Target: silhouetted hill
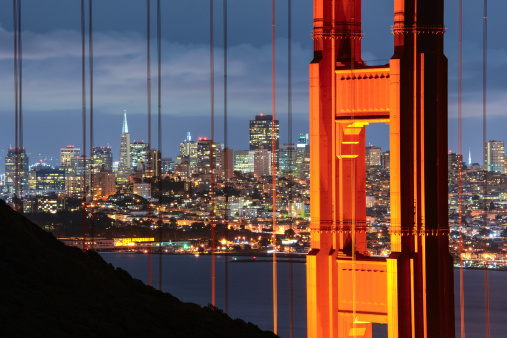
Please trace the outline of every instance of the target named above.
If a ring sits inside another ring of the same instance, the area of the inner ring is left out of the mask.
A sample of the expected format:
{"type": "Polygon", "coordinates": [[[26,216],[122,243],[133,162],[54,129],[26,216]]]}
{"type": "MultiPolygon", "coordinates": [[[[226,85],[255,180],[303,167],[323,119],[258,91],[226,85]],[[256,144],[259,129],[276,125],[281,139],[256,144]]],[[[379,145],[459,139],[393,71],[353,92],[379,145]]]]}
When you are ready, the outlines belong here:
{"type": "Polygon", "coordinates": [[[125,271],[105,262],[98,254],[92,252],[84,253],[77,248],[67,247],[52,236],[13,210],[0,199],[0,336],[37,336],[58,337],[63,336],[96,337],[151,337],[155,336],[174,337],[276,337],[273,333],[260,330],[257,326],[238,319],[234,320],[219,311],[180,301],[168,293],[162,293],[132,277],[125,271]]]}

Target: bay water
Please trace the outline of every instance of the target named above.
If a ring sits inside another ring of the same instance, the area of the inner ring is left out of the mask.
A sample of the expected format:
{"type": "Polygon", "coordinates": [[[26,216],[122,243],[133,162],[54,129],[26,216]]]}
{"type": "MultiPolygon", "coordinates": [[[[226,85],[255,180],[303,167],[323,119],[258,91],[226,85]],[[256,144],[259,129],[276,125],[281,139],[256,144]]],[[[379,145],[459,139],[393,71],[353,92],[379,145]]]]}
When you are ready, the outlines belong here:
{"type": "MultiPolygon", "coordinates": [[[[251,322],[265,330],[273,330],[273,266],[270,258],[256,257],[248,257],[229,255],[227,259],[228,281],[228,315],[251,322]]],[[[162,255],[162,291],[170,293],[184,302],[190,302],[205,306],[211,303],[211,255],[162,255]]],[[[306,266],[304,259],[293,259],[291,264],[288,258],[280,257],[277,264],[278,294],[278,334],[282,337],[290,337],[290,267],[292,264],[293,284],[293,337],[298,338],[306,337],[306,266]]],[[[485,270],[464,270],[464,278],[465,328],[467,337],[482,337],[486,336],[485,291],[485,270]]],[[[489,270],[490,321],[491,337],[507,337],[507,271],[489,270]]],[[[133,253],[101,253],[102,257],[108,262],[127,271],[134,277],[148,284],[148,255],[133,253]]],[[[216,307],[225,311],[225,286],[226,255],[216,255],[216,307]]],[[[455,268],[455,300],[456,338],[460,335],[459,270],[455,268]]],[[[152,285],[159,289],[159,255],[155,253],[152,257],[152,285]]],[[[387,325],[373,324],[373,338],[387,338],[387,325]]]]}

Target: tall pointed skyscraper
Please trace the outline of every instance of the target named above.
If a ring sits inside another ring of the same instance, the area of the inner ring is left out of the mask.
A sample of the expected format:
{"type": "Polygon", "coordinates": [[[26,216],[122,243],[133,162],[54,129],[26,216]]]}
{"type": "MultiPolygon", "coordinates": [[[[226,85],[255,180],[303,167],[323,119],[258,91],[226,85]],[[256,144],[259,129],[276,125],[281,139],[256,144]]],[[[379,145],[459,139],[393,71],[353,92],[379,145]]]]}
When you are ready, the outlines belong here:
{"type": "Polygon", "coordinates": [[[123,121],[120,146],[119,161],[117,179],[118,183],[123,184],[128,181],[128,177],[132,171],[131,165],[130,142],[130,135],[128,131],[128,126],[127,121],[126,110],[124,110],[124,114],[123,121]]]}

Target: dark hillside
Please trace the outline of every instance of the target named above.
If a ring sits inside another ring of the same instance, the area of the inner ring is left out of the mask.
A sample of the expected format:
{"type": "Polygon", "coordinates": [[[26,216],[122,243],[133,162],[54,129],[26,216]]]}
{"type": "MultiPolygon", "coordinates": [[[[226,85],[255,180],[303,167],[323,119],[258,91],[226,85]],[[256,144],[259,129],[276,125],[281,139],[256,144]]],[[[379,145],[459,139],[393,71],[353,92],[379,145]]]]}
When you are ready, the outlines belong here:
{"type": "Polygon", "coordinates": [[[94,252],[84,253],[76,248],[66,247],[52,236],[13,210],[0,199],[0,336],[48,336],[113,337],[117,336],[140,337],[154,336],[175,337],[277,337],[272,333],[263,331],[254,325],[238,319],[233,320],[220,311],[182,302],[169,294],[160,292],[131,277],[126,271],[114,268],[94,252]]]}

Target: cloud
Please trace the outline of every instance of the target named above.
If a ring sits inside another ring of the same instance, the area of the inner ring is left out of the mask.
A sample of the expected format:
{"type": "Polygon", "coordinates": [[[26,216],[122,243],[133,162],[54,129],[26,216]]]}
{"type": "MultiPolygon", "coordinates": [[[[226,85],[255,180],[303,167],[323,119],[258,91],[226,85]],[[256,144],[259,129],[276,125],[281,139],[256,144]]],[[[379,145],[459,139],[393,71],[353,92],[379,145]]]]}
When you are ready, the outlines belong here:
{"type": "MultiPolygon", "coordinates": [[[[28,110],[70,110],[81,106],[81,38],[79,32],[58,30],[45,33],[23,32],[23,80],[24,108],[28,110]]],[[[94,101],[97,106],[112,113],[123,111],[124,105],[138,112],[146,111],[147,82],[146,77],[146,41],[138,33],[96,33],[94,37],[94,101]]],[[[195,116],[207,115],[209,111],[210,79],[209,46],[205,45],[170,42],[162,40],[161,80],[164,112],[172,114],[189,114],[195,116]]],[[[254,47],[248,44],[232,46],[228,51],[228,94],[231,109],[236,113],[251,115],[271,108],[271,46],[254,47]]],[[[312,55],[310,50],[305,50],[298,44],[293,44],[293,82],[295,106],[300,107],[294,113],[307,113],[308,63],[312,55]]],[[[8,110],[8,104],[13,101],[12,49],[8,42],[12,40],[12,34],[0,27],[0,88],[2,101],[7,103],[3,108],[8,110]]],[[[280,39],[277,43],[277,87],[281,95],[286,95],[287,57],[287,40],[280,39]]],[[[217,109],[222,107],[220,98],[223,94],[223,49],[215,48],[215,82],[217,109]]],[[[151,61],[152,94],[156,94],[157,76],[156,43],[152,40],[151,61]]],[[[86,60],[87,73],[88,77],[88,60],[86,60]]]]}

